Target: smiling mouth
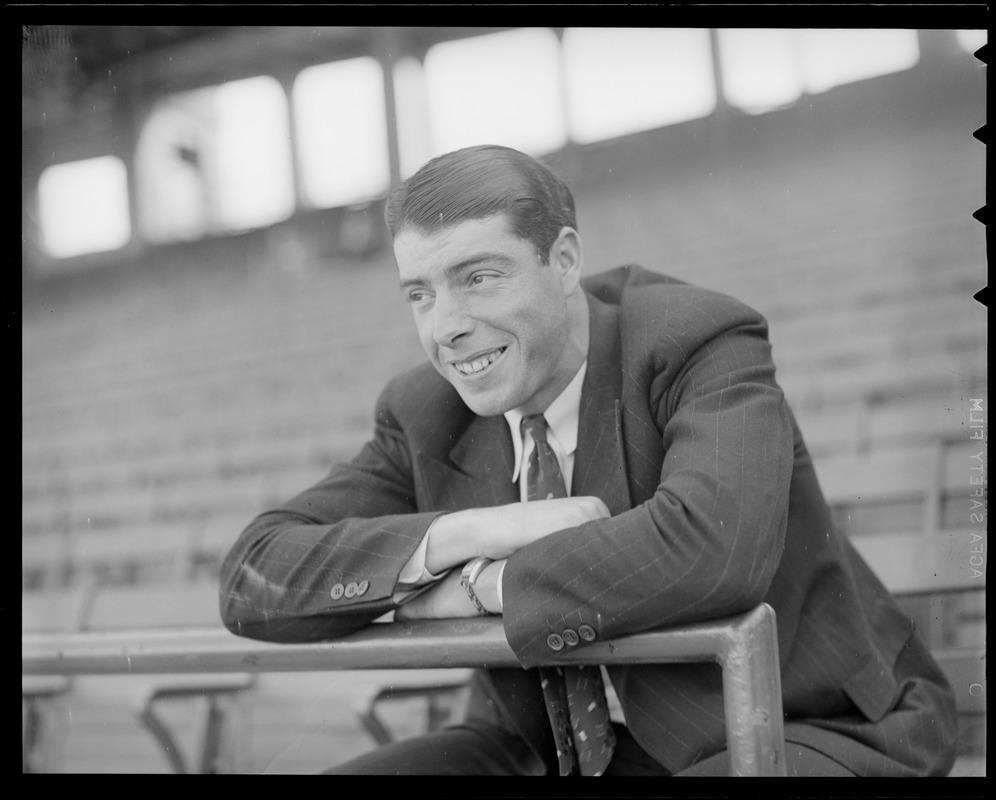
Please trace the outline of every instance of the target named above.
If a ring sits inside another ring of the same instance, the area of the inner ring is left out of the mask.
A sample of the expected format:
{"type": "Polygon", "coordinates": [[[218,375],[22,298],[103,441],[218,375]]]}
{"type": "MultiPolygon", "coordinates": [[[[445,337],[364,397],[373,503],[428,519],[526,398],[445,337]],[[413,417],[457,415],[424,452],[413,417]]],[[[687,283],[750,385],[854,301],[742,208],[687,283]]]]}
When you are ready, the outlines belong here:
{"type": "Polygon", "coordinates": [[[506,351],[507,347],[501,347],[474,358],[475,359],[459,362],[452,362],[451,366],[463,376],[474,376],[488,369],[506,351]]]}

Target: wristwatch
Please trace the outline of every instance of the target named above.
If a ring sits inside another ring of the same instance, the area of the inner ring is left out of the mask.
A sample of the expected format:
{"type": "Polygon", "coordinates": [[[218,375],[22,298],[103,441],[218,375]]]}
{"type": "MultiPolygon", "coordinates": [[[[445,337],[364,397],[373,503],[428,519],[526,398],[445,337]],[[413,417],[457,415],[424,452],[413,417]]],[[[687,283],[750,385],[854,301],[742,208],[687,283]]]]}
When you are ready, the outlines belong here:
{"type": "Polygon", "coordinates": [[[461,576],[461,584],[478,609],[480,615],[486,615],[490,613],[481,603],[474,590],[474,585],[481,573],[494,560],[484,557],[478,557],[468,562],[463,568],[461,576]]]}

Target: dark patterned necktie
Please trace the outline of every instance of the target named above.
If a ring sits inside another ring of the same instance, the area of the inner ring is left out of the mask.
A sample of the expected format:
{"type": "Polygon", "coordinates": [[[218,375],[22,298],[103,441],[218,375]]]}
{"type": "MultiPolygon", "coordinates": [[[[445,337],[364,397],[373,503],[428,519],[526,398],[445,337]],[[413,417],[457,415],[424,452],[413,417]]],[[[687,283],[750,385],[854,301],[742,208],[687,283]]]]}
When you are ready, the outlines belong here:
{"type": "MultiPolygon", "coordinates": [[[[611,758],[615,744],[615,736],[610,721],[606,696],[599,667],[541,667],[539,671],[545,700],[556,743],[560,775],[602,775],[611,758]]],[[[531,433],[535,445],[530,457],[527,481],[527,501],[554,499],[567,496],[566,488],[556,455],[547,439],[545,418],[541,414],[523,417],[522,426],[531,433]]]]}

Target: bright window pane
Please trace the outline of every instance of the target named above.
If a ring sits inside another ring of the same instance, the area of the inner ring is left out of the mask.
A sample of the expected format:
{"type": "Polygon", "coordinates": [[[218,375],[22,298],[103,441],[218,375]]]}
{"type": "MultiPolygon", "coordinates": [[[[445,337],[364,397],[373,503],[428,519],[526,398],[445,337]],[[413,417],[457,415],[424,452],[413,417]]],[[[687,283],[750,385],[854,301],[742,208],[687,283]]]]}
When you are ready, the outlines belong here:
{"type": "Polygon", "coordinates": [[[116,157],[107,156],[51,166],[42,173],[39,180],[39,201],[40,223],[44,246],[49,254],[58,258],[64,258],[119,249],[127,243],[130,237],[129,202],[126,170],[122,161],[116,157]]]}
{"type": "Polygon", "coordinates": [[[430,48],[424,60],[429,102],[433,156],[466,146],[488,143],[509,146],[536,155],[559,149],[566,141],[557,35],[548,29],[536,28],[515,30],[440,43],[430,48]]]}
{"type": "Polygon", "coordinates": [[[398,61],[394,66],[395,98],[399,144],[399,155],[401,178],[406,179],[431,157],[431,144],[428,117],[428,101],[424,72],[420,63],[414,58],[406,57],[398,61]]]}
{"type": "Polygon", "coordinates": [[[705,116],[716,107],[708,31],[704,29],[617,29],[570,28],[564,32],[563,49],[571,135],[576,141],[584,143],[623,135],[705,116]]]}
{"type": "Polygon", "coordinates": [[[135,161],[138,223],[143,236],[150,242],[189,241],[205,235],[209,230],[211,188],[208,177],[213,161],[213,117],[213,91],[208,90],[169,96],[158,103],[143,126],[135,152],[135,161]]]}
{"type": "Polygon", "coordinates": [[[219,206],[221,223],[227,229],[234,230],[263,226],[288,217],[295,207],[286,99],[279,83],[274,78],[260,77],[223,84],[216,91],[219,206]]]}
{"type": "Polygon", "coordinates": [[[823,92],[839,85],[907,69],[915,65],[920,57],[916,30],[810,30],[800,31],[802,48],[803,70],[806,90],[811,93],[823,92]]]}
{"type": "Polygon", "coordinates": [[[987,31],[982,29],[977,30],[960,30],[956,31],[956,37],[959,44],[966,52],[973,54],[980,48],[987,43],[987,31]]]}
{"type": "Polygon", "coordinates": [[[144,236],[155,242],[195,239],[210,233],[262,227],[290,216],[295,204],[287,103],[282,87],[274,78],[264,76],[165,97],[159,101],[144,125],[136,149],[135,160],[139,223],[144,236]]]}
{"type": "Polygon", "coordinates": [[[798,36],[793,31],[773,29],[721,29],[718,33],[723,92],[729,103],[750,113],[758,113],[784,106],[796,100],[802,94],[803,86],[798,36]]]}
{"type": "Polygon", "coordinates": [[[380,196],[387,190],[390,179],[383,73],[379,61],[370,57],[361,57],[306,68],[297,76],[293,91],[303,186],[306,197],[316,207],[343,206],[380,196]]]}

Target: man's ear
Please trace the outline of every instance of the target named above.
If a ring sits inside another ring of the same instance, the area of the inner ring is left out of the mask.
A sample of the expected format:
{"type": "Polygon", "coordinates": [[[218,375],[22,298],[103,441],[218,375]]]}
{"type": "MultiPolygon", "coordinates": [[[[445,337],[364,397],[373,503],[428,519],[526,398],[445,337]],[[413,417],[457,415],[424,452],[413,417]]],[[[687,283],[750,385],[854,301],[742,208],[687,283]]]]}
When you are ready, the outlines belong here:
{"type": "Polygon", "coordinates": [[[583,259],[581,238],[577,231],[573,228],[565,226],[561,230],[550,251],[550,265],[558,270],[560,274],[565,298],[576,292],[579,286],[582,274],[583,259]]]}

